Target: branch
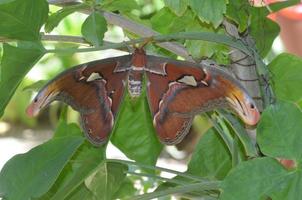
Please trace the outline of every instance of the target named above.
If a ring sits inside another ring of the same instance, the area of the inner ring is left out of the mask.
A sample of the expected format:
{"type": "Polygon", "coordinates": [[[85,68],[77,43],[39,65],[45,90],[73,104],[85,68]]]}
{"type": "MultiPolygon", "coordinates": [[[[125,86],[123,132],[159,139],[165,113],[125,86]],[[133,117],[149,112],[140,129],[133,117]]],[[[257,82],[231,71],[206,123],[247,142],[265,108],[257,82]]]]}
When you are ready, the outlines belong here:
{"type": "Polygon", "coordinates": [[[83,37],[77,36],[61,35],[45,35],[43,32],[42,34],[42,38],[40,38],[44,41],[54,41],[58,42],[73,43],[84,44],[89,45],[89,44],[83,37]]]}

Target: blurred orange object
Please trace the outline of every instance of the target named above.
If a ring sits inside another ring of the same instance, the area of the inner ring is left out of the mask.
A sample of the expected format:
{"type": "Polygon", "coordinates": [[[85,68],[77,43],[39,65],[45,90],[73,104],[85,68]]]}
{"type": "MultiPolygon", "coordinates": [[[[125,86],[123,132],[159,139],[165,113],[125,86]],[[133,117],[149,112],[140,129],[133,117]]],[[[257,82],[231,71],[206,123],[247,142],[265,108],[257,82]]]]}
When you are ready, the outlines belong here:
{"type": "Polygon", "coordinates": [[[300,3],[300,4],[286,8],[274,13],[272,13],[267,17],[274,21],[278,23],[281,29],[280,35],[285,47],[287,51],[288,52],[302,57],[302,3],[300,3]]]}
{"type": "MultiPolygon", "coordinates": [[[[296,55],[302,57],[302,1],[301,3],[291,7],[285,8],[277,12],[269,14],[267,17],[272,20],[279,24],[279,25],[281,29],[280,35],[284,45],[287,51],[288,52],[296,55]]],[[[248,0],[250,4],[251,5],[257,7],[261,7],[269,5],[269,4],[283,1],[287,1],[285,0],[248,0]]]]}

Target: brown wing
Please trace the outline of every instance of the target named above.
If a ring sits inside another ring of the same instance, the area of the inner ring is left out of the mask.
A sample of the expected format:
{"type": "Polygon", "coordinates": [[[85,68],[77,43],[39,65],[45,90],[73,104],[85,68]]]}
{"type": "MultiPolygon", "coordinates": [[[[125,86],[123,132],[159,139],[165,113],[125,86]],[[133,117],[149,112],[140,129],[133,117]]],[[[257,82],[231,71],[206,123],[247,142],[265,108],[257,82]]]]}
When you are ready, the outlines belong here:
{"type": "Polygon", "coordinates": [[[124,84],[127,76],[127,72],[115,72],[115,68],[118,66],[123,66],[128,67],[131,58],[130,55],[102,60],[96,61],[78,66],[64,72],[55,78],[42,89],[27,110],[28,115],[35,115],[44,107],[53,101],[56,100],[62,101],[71,106],[76,110],[80,112],[81,116],[82,126],[87,137],[94,145],[99,145],[106,141],[112,129],[117,111],[123,96],[125,87],[124,84]]]}
{"type": "Polygon", "coordinates": [[[194,116],[189,114],[195,108],[184,108],[183,112],[178,113],[180,107],[187,106],[188,96],[179,96],[180,92],[187,88],[193,87],[181,82],[184,77],[194,77],[195,82],[200,82],[206,78],[206,75],[201,68],[195,67],[187,67],[188,63],[184,62],[171,61],[161,58],[149,56],[147,66],[147,75],[148,83],[147,92],[150,109],[153,116],[153,123],[159,137],[162,142],[171,145],[180,142],[184,136],[188,133],[190,127],[194,116]],[[183,115],[179,113],[185,113],[183,115]]]}
{"type": "Polygon", "coordinates": [[[151,112],[153,116],[153,123],[162,142],[166,144],[175,144],[181,141],[183,137],[187,134],[191,125],[193,119],[196,114],[218,108],[230,107],[242,118],[244,122],[251,125],[255,125],[259,119],[259,113],[253,101],[241,85],[227,73],[217,67],[204,65],[199,65],[187,62],[169,60],[167,59],[149,56],[146,71],[148,82],[147,94],[151,112]]]}

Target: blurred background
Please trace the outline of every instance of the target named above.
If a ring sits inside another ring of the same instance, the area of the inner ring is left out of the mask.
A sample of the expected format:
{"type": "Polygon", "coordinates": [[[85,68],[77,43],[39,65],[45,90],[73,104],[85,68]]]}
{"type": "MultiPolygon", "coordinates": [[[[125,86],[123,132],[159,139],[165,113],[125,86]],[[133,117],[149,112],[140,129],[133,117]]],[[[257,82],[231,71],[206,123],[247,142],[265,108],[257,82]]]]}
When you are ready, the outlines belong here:
{"type": "MultiPolygon", "coordinates": [[[[5,111],[5,113],[0,122],[0,170],[6,161],[16,154],[23,153],[51,138],[58,120],[58,114],[63,105],[58,103],[53,104],[36,118],[30,118],[26,116],[25,109],[34,96],[37,89],[59,73],[72,66],[98,59],[128,54],[124,52],[115,50],[106,50],[97,52],[59,55],[49,54],[45,55],[41,61],[29,72],[27,76],[21,84],[5,111]]],[[[284,51],[288,51],[300,56],[302,55],[302,4],[297,6],[280,11],[269,16],[273,20],[277,22],[281,27],[281,31],[280,35],[275,41],[272,50],[266,59],[269,61],[276,55],[284,51]]],[[[194,144],[190,143],[188,146],[185,142],[176,147],[172,146],[166,148],[158,162],[158,166],[167,167],[173,164],[178,171],[186,171],[186,161],[189,154],[194,148],[194,144]]],[[[63,20],[52,34],[73,35],[77,36],[81,35],[81,25],[87,16],[83,14],[74,13],[63,20]]],[[[137,17],[153,15],[164,6],[163,0],[137,0],[141,10],[135,10],[134,13],[137,17]]],[[[117,42],[121,42],[127,39],[124,34],[121,28],[114,26],[109,26],[108,31],[105,36],[105,41],[117,42]]],[[[205,117],[200,116],[196,118],[191,132],[205,132],[210,126],[205,117]]],[[[122,158],[126,159],[122,153],[112,145],[110,145],[107,153],[109,158],[122,158]]],[[[77,122],[78,118],[78,114],[69,107],[67,113],[69,122],[77,122]]],[[[60,44],[47,42],[48,48],[57,48],[76,47],[74,44],[60,44]]],[[[201,134],[190,134],[188,140],[197,142],[201,134]]],[[[51,5],[50,10],[53,12],[60,8],[51,5]]]]}

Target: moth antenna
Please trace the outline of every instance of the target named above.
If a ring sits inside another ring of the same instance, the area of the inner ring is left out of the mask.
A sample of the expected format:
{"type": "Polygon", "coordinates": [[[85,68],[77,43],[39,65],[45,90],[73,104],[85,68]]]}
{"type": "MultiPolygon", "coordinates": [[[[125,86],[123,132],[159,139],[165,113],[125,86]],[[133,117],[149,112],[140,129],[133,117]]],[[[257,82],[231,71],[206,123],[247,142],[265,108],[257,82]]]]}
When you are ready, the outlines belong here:
{"type": "Polygon", "coordinates": [[[138,46],[138,49],[142,49],[148,44],[153,42],[154,41],[154,37],[152,35],[151,37],[145,38],[143,42],[138,46]]]}

